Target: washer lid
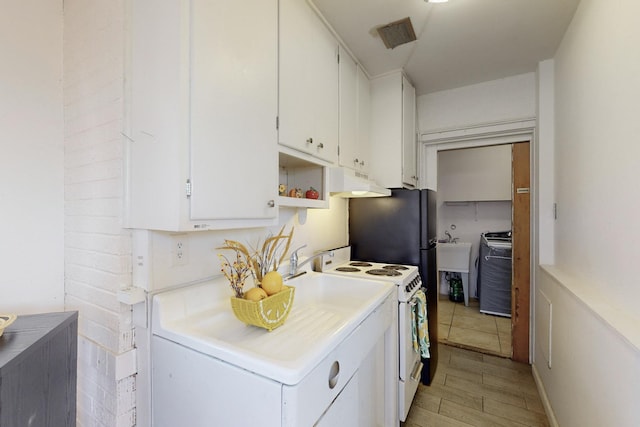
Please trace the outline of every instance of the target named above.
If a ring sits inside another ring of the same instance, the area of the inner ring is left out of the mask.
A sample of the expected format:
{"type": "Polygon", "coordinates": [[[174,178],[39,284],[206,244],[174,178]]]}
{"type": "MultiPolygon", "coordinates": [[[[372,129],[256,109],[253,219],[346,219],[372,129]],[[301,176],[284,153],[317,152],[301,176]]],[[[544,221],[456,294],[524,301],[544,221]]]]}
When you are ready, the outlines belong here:
{"type": "Polygon", "coordinates": [[[487,245],[492,248],[508,249],[512,249],[512,243],[509,241],[486,239],[487,241],[487,245]]]}

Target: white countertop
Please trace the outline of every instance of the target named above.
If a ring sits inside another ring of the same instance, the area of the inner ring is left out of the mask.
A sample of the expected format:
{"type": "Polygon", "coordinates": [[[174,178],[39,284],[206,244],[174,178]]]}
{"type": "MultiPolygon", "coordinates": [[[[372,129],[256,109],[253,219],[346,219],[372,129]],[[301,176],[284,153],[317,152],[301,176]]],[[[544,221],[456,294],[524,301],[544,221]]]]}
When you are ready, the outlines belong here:
{"type": "Polygon", "coordinates": [[[395,286],[387,282],[342,277],[313,272],[308,273],[286,283],[297,288],[292,309],[284,325],[270,332],[258,327],[245,325],[234,316],[229,299],[232,294],[226,279],[222,278],[159,294],[153,297],[152,314],[152,334],[159,336],[284,384],[294,385],[298,383],[334,348],[339,344],[373,311],[395,291],[395,286]],[[348,298],[353,303],[329,304],[323,295],[314,295],[305,288],[305,281],[325,280],[338,283],[346,292],[342,302],[348,298]]]}

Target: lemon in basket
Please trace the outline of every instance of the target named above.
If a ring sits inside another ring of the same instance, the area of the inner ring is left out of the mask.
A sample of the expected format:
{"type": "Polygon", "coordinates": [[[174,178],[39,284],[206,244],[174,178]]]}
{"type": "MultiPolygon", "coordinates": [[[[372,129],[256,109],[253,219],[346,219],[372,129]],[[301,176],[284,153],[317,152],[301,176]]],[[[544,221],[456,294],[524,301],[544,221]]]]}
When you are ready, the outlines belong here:
{"type": "Polygon", "coordinates": [[[244,293],[244,298],[251,301],[258,301],[263,299],[267,297],[268,296],[264,290],[260,288],[256,287],[254,287],[244,293]]]}
{"type": "Polygon", "coordinates": [[[264,275],[260,287],[270,296],[279,292],[283,289],[283,279],[281,275],[276,271],[270,271],[264,275]]]}

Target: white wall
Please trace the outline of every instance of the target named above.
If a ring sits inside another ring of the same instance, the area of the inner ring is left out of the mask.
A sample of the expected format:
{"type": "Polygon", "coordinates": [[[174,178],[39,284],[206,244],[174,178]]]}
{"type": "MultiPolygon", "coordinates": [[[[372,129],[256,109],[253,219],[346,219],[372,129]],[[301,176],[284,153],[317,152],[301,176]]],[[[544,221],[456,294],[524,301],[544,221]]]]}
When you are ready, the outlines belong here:
{"type": "Polygon", "coordinates": [[[537,103],[537,135],[536,142],[533,146],[534,184],[535,209],[534,216],[536,220],[533,225],[532,230],[534,238],[534,247],[538,248],[533,260],[543,264],[551,264],[555,262],[555,214],[554,210],[555,194],[555,121],[554,60],[550,59],[539,63],[537,75],[538,80],[537,103]]]}
{"type": "Polygon", "coordinates": [[[531,128],[535,126],[537,91],[536,73],[527,73],[511,77],[419,96],[417,101],[418,128],[421,141],[430,143],[421,145],[419,152],[419,164],[420,188],[438,189],[437,170],[437,154],[439,150],[471,147],[518,142],[531,140],[531,128]],[[477,135],[477,139],[472,138],[477,135]]]}
{"type": "Polygon", "coordinates": [[[63,227],[64,223],[62,80],[62,1],[26,0],[17,2],[4,0],[0,2],[0,168],[0,264],[2,271],[0,278],[0,312],[23,314],[63,310],[64,297],[63,227]]]}
{"type": "Polygon", "coordinates": [[[124,113],[125,1],[93,0],[64,0],[64,97],[65,133],[65,308],[79,310],[78,382],[77,420],[80,426],[132,426],[136,424],[134,339],[131,308],[117,301],[117,291],[131,284],[131,232],[122,229],[123,179],[123,149],[122,134],[124,113]]]}
{"type": "Polygon", "coordinates": [[[640,41],[640,32],[632,15],[640,11],[640,4],[627,0],[618,1],[615,8],[603,0],[591,0],[582,3],[556,57],[556,194],[559,216],[556,227],[556,264],[571,274],[588,279],[624,309],[637,312],[636,301],[640,299],[640,286],[638,286],[636,242],[640,239],[640,171],[639,167],[640,145],[637,141],[640,130],[640,122],[637,116],[640,91],[640,54],[626,48],[640,41]]]}
{"type": "Polygon", "coordinates": [[[535,73],[527,73],[521,75],[424,95],[417,97],[418,121],[418,128],[421,133],[468,127],[474,125],[500,122],[535,117],[536,111],[536,88],[535,73]]]}
{"type": "MultiPolygon", "coordinates": [[[[558,218],[555,225],[555,265],[537,270],[536,287],[538,292],[544,292],[551,304],[552,317],[536,318],[535,367],[558,424],[563,426],[640,425],[640,417],[634,397],[640,396],[640,318],[637,306],[640,295],[638,283],[636,242],[640,239],[640,170],[638,166],[640,147],[637,142],[640,123],[637,119],[637,102],[640,91],[640,53],[630,47],[640,44],[640,30],[637,25],[640,3],[632,0],[582,0],[555,57],[555,197],[558,204],[558,218]],[[546,365],[550,346],[551,369],[546,365]]],[[[537,295],[535,313],[545,313],[549,309],[541,295],[537,295]]]]}

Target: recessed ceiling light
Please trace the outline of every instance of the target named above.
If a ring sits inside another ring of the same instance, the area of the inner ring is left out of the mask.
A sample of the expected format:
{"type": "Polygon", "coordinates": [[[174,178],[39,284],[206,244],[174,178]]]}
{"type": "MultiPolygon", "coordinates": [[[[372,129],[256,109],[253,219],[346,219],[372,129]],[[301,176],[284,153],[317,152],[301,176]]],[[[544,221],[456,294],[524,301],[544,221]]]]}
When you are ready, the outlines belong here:
{"type": "Polygon", "coordinates": [[[448,2],[448,0],[424,0],[428,3],[441,3],[448,2]]]}

